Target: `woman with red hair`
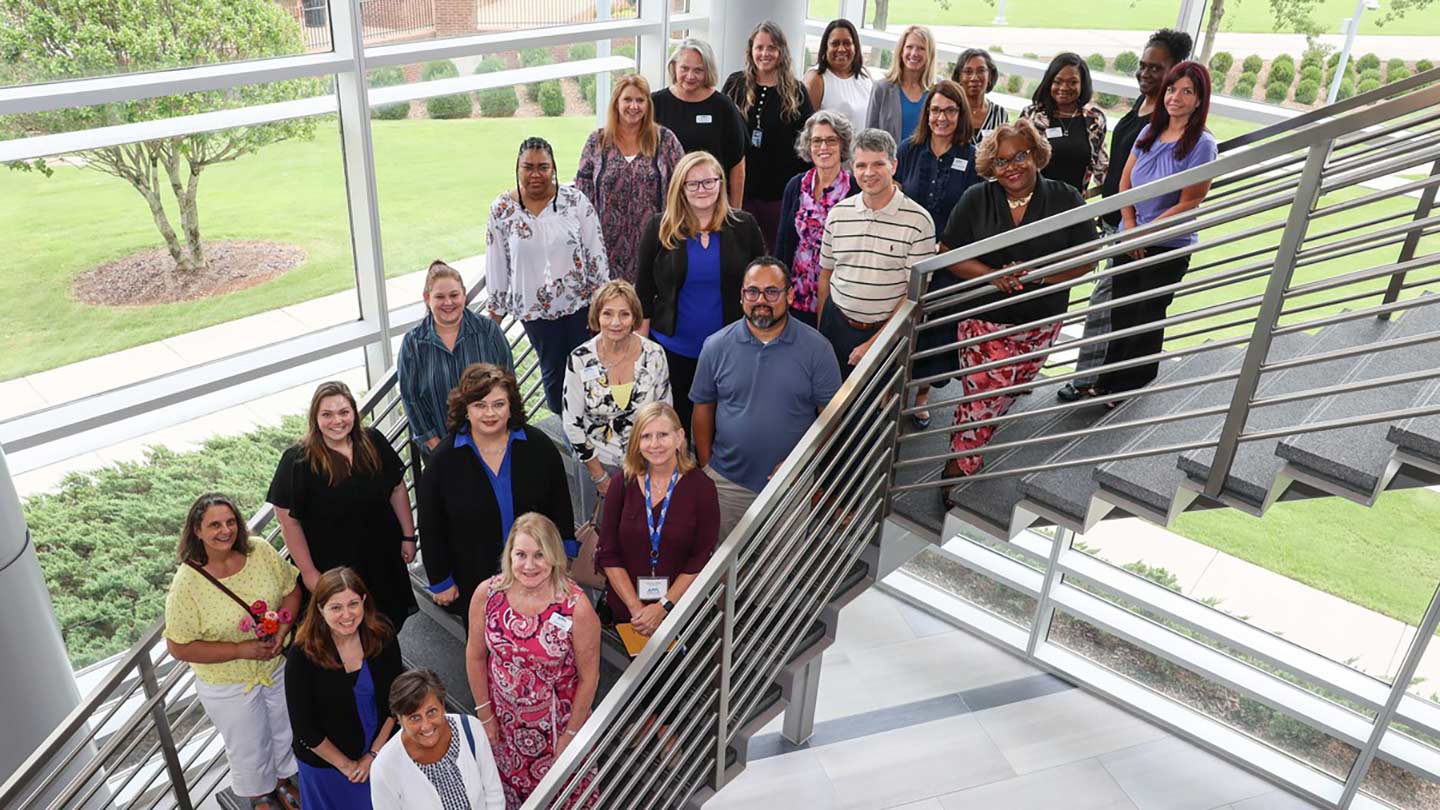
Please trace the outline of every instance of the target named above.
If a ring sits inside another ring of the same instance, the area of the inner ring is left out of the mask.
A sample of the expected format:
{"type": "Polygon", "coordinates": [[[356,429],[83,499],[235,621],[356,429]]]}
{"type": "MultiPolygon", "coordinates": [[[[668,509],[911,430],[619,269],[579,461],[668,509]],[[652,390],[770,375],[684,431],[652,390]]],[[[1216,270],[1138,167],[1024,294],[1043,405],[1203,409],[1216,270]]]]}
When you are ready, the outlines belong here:
{"type": "MultiPolygon", "coordinates": [[[[1206,129],[1211,90],[1209,71],[1197,62],[1183,61],[1170,70],[1161,89],[1162,102],[1152,114],[1150,123],[1142,129],[1123,170],[1120,193],[1215,160],[1218,154],[1216,138],[1206,129]]],[[[1122,209],[1121,232],[1186,213],[1200,205],[1212,184],[1206,180],[1122,209]]],[[[1113,277],[1113,295],[1116,300],[1179,283],[1188,269],[1191,253],[1187,252],[1113,277]]],[[[1111,314],[1113,332],[1163,320],[1174,293],[1163,293],[1116,307],[1111,314]]],[[[1115,339],[1109,343],[1105,361],[1107,365],[1158,354],[1163,348],[1164,330],[1160,328],[1115,339]]],[[[1105,394],[1139,389],[1157,377],[1158,360],[1141,365],[1103,372],[1094,393],[1105,394]]],[[[1116,258],[1116,265],[1158,256],[1195,244],[1199,237],[1193,233],[1174,237],[1116,258]]]]}

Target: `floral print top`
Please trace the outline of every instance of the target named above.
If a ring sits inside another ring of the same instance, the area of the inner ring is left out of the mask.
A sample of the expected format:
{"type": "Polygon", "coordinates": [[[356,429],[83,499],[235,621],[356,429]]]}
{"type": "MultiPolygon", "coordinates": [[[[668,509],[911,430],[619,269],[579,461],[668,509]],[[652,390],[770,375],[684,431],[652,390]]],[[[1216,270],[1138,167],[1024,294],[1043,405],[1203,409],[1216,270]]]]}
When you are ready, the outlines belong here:
{"type": "Polygon", "coordinates": [[[673,404],[668,367],[664,348],[658,343],[637,334],[635,338],[641,340],[641,352],[634,365],[634,385],[626,407],[622,408],[616,401],[597,351],[600,336],[596,336],[573,350],[568,358],[564,386],[564,404],[562,421],[565,435],[580,462],[584,463],[597,456],[602,464],[617,466],[622,465],[636,413],[643,404],[658,400],[673,404]]]}
{"type": "Polygon", "coordinates": [[[608,262],[597,213],[586,196],[573,186],[560,186],[554,199],[538,216],[530,213],[518,200],[515,191],[505,191],[490,206],[486,253],[487,307],[493,313],[512,316],[522,321],[558,319],[586,308],[593,292],[609,279],[608,262]]]}
{"type": "MultiPolygon", "coordinates": [[[[1086,105],[1082,110],[1089,150],[1089,160],[1084,169],[1082,185],[1076,189],[1083,192],[1093,184],[1103,185],[1108,168],[1108,155],[1106,147],[1106,138],[1108,123],[1104,112],[1094,105],[1086,105]]],[[[1032,103],[1021,111],[1020,117],[1029,119],[1043,135],[1053,124],[1042,105],[1032,103]]],[[[1046,176],[1055,177],[1048,172],[1046,176]]]]}
{"type": "Polygon", "coordinates": [[[684,154],[683,147],[672,131],[662,126],[659,130],[659,145],[655,155],[639,154],[628,160],[615,145],[601,147],[603,128],[591,133],[582,150],[574,184],[598,210],[611,277],[635,284],[637,273],[638,247],[646,225],[654,215],[663,211],[665,194],[675,167],[684,154]]]}
{"type": "Polygon", "coordinates": [[[850,196],[851,176],[848,171],[841,171],[834,182],[817,197],[812,193],[816,171],[812,169],[805,173],[801,181],[799,204],[794,223],[798,239],[792,267],[793,283],[795,294],[793,308],[806,312],[816,312],[820,264],[821,245],[827,216],[836,204],[850,196]]]}

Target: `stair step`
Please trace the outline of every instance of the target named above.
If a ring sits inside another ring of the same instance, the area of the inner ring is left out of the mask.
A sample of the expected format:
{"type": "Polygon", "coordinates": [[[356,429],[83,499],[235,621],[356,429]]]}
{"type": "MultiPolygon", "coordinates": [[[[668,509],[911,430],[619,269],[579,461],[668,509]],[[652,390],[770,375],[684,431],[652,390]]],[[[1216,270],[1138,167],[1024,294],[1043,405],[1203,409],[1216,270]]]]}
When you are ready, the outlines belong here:
{"type": "MultiPolygon", "coordinates": [[[[1151,517],[1163,521],[1170,515],[1185,475],[1178,469],[1173,453],[1106,462],[1095,470],[1094,477],[1099,491],[1112,493],[1154,513],[1151,517]]],[[[1199,440],[1222,421],[1220,416],[1192,418],[1148,427],[1133,435],[1120,452],[1126,452],[1199,440]]],[[[1238,348],[1225,348],[1198,354],[1186,363],[1174,379],[1197,378],[1234,369],[1242,362],[1243,354],[1238,348]]],[[[1181,408],[1191,410],[1223,404],[1229,401],[1233,386],[1229,380],[1189,390],[1190,396],[1181,408]]],[[[1123,420],[1125,412],[1147,399],[1143,396],[1128,402],[1115,412],[1123,420]]]]}
{"type": "MultiPolygon", "coordinates": [[[[1275,453],[1295,467],[1321,480],[1335,484],[1367,501],[1373,499],[1387,482],[1395,447],[1384,440],[1390,428],[1385,422],[1291,436],[1280,442],[1275,453]]],[[[1336,395],[1325,398],[1314,414],[1314,421],[1324,421],[1361,416],[1413,406],[1428,393],[1426,380],[1336,395]]],[[[1437,353],[1440,343],[1431,342],[1369,354],[1355,380],[1437,369],[1437,353]]],[[[1440,306],[1425,306],[1405,313],[1388,337],[1394,338],[1410,337],[1440,331],[1440,306]]],[[[1313,375],[1312,380],[1333,379],[1325,375],[1313,375]]]]}
{"type": "MultiPolygon", "coordinates": [[[[1387,440],[1414,456],[1430,461],[1440,467],[1440,414],[1412,418],[1390,426],[1387,435],[1387,440]]],[[[1440,406],[1440,382],[1431,382],[1428,387],[1428,395],[1419,400],[1419,404],[1426,406],[1440,406]]]]}
{"type": "MultiPolygon", "coordinates": [[[[1238,448],[1231,468],[1225,479],[1221,499],[1255,515],[1267,508],[1274,497],[1278,478],[1285,461],[1276,455],[1277,439],[1241,443],[1238,448]]],[[[1267,360],[1271,362],[1332,351],[1375,342],[1389,337],[1395,325],[1390,322],[1367,318],[1338,324],[1322,329],[1312,337],[1299,332],[1282,335],[1273,342],[1267,360]]],[[[1318,381],[1346,382],[1359,373],[1366,361],[1362,355],[1262,374],[1257,396],[1270,396],[1316,388],[1318,381]]],[[[1276,429],[1315,420],[1320,399],[1307,399],[1251,410],[1246,423],[1246,431],[1276,429]]],[[[1179,466],[1193,481],[1202,483],[1208,479],[1215,450],[1205,449],[1184,453],[1179,460],[1179,466]]],[[[1216,421],[1207,438],[1218,438],[1222,421],[1216,421]]]]}
{"type": "MultiPolygon", "coordinates": [[[[1011,525],[1015,506],[1021,500],[1020,476],[1006,476],[957,484],[951,491],[951,498],[959,505],[955,511],[960,519],[1008,539],[1013,532],[1025,527],[1011,525]]],[[[1104,414],[1100,409],[1082,408],[1058,413],[1020,419],[1002,424],[992,437],[990,444],[1008,443],[1032,437],[1081,429],[1094,424],[1104,414]]],[[[1056,441],[1009,449],[988,456],[981,472],[995,472],[1041,464],[1050,458],[1062,445],[1056,441]]],[[[1053,383],[1036,388],[1029,396],[1020,397],[1009,413],[1018,414],[1056,404],[1056,393],[1062,384],[1053,383]]]]}
{"type": "MultiPolygon", "coordinates": [[[[892,497],[891,507],[892,511],[937,533],[942,530],[945,510],[937,489],[924,489],[899,493],[892,497]]],[[[897,461],[941,455],[948,452],[949,442],[948,434],[934,434],[916,439],[904,439],[897,445],[897,461]]],[[[895,484],[900,486],[938,478],[938,468],[914,467],[904,467],[896,469],[895,484]]],[[[931,409],[932,421],[929,430],[948,427],[954,423],[954,405],[931,409]]],[[[952,385],[932,393],[932,399],[952,399],[961,395],[959,385],[952,385]]],[[[914,431],[909,417],[902,417],[902,431],[914,431]]]]}
{"type": "MultiPolygon", "coordinates": [[[[1057,513],[1053,516],[1078,531],[1084,531],[1093,496],[1099,488],[1095,478],[1096,464],[1061,468],[1029,474],[1022,479],[1020,489],[1026,499],[1057,513]]],[[[1160,416],[1182,410],[1195,393],[1194,389],[1182,388],[1138,398],[1124,407],[1107,412],[1096,426],[1111,425],[1160,416]]],[[[1120,429],[1084,436],[1071,441],[1053,457],[1052,461],[1099,457],[1118,452],[1127,446],[1145,427],[1120,429]]],[[[1204,352],[1162,362],[1157,384],[1180,380],[1186,373],[1185,366],[1211,352],[1204,352]]]]}

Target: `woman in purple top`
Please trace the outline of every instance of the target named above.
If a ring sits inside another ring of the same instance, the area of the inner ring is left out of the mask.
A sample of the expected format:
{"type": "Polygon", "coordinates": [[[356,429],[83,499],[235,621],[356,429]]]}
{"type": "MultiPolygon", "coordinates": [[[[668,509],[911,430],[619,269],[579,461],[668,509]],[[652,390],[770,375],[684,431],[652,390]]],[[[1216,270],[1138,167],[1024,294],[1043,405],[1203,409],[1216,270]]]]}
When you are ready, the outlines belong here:
{"type": "MultiPolygon", "coordinates": [[[[1218,151],[1215,137],[1205,129],[1211,90],[1209,71],[1197,62],[1185,61],[1170,69],[1161,91],[1162,105],[1156,107],[1149,123],[1140,133],[1125,166],[1119,190],[1124,191],[1216,160],[1218,151]]],[[[1206,180],[1122,209],[1121,232],[1192,210],[1203,201],[1212,183],[1206,180]]],[[[1113,277],[1113,293],[1115,300],[1179,283],[1191,262],[1189,252],[1113,277]]],[[[1112,313],[1112,328],[1115,332],[1164,319],[1174,293],[1168,292],[1116,307],[1112,313]]],[[[1159,328],[1110,341],[1106,354],[1106,366],[1162,352],[1165,330],[1159,328]]],[[[1104,394],[1140,389],[1158,375],[1158,360],[1141,365],[1106,371],[1100,377],[1095,393],[1104,394]]],[[[1131,251],[1128,257],[1116,257],[1117,264],[1158,256],[1195,243],[1198,237],[1193,233],[1131,251]]]]}

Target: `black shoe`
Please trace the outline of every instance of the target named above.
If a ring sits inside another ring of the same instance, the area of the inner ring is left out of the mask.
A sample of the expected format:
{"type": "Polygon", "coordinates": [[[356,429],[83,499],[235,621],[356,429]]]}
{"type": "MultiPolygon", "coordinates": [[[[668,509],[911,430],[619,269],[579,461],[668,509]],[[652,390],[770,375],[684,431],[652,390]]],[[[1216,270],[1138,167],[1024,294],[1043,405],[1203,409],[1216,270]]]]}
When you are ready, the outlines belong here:
{"type": "Polygon", "coordinates": [[[1087,397],[1086,393],[1080,389],[1076,388],[1073,383],[1068,383],[1057,391],[1056,397],[1063,402],[1074,402],[1087,397]]]}

